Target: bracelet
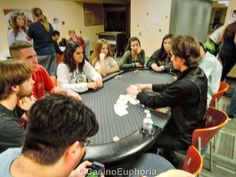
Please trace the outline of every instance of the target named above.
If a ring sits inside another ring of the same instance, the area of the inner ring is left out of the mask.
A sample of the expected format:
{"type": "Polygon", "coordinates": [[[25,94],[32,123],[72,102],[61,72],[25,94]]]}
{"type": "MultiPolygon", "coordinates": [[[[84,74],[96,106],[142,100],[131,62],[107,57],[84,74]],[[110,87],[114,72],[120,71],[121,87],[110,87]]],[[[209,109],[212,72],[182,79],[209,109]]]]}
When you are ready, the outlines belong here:
{"type": "Polygon", "coordinates": [[[135,68],[135,63],[132,63],[132,67],[135,68]]]}

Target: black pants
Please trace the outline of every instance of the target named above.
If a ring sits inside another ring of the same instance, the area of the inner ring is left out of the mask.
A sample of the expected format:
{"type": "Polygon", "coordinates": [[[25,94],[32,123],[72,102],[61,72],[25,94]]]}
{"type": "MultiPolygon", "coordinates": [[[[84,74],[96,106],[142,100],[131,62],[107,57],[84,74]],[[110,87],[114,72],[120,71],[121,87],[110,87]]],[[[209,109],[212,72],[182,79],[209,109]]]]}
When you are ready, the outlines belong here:
{"type": "Polygon", "coordinates": [[[236,55],[229,55],[229,54],[224,52],[223,50],[220,54],[220,56],[222,63],[223,68],[222,72],[221,81],[223,81],[226,77],[227,75],[234,66],[236,62],[236,55]]]}
{"type": "Polygon", "coordinates": [[[190,144],[187,143],[183,141],[178,138],[179,136],[175,134],[177,133],[171,132],[171,130],[165,129],[161,135],[157,140],[154,145],[150,150],[149,152],[155,152],[156,150],[156,148],[161,148],[163,149],[163,153],[161,155],[167,159],[169,161],[176,167],[178,166],[178,159],[174,152],[174,151],[179,150],[187,150],[190,144]]]}

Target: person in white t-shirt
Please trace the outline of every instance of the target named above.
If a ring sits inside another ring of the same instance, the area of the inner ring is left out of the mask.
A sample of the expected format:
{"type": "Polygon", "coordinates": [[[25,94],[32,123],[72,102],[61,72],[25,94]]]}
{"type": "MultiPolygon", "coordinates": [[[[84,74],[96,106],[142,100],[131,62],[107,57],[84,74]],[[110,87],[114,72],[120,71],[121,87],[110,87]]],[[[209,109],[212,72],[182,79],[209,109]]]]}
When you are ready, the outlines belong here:
{"type": "Polygon", "coordinates": [[[107,41],[108,40],[102,39],[98,39],[95,45],[93,53],[90,59],[90,62],[93,67],[104,77],[112,73],[119,71],[119,66],[116,61],[115,61],[111,52],[111,50],[110,46],[107,41]]]}
{"type": "Polygon", "coordinates": [[[207,104],[209,107],[212,97],[212,95],[216,93],[218,91],[220,84],[220,80],[222,72],[222,66],[218,59],[213,55],[207,51],[205,50],[204,46],[200,41],[200,61],[199,66],[204,72],[207,77],[208,81],[208,87],[207,100],[207,104]]]}
{"type": "Polygon", "coordinates": [[[216,56],[217,55],[219,51],[219,47],[221,43],[223,34],[224,32],[225,26],[222,26],[220,27],[213,32],[208,38],[205,44],[204,45],[207,51],[216,56]]]}
{"type": "Polygon", "coordinates": [[[102,87],[103,86],[102,79],[101,75],[84,59],[83,50],[82,46],[78,43],[69,43],[65,51],[64,58],[64,62],[59,64],[57,70],[57,75],[59,84],[62,88],[67,89],[71,89],[77,92],[84,92],[88,90],[88,89],[92,89],[95,90],[102,87]]]}

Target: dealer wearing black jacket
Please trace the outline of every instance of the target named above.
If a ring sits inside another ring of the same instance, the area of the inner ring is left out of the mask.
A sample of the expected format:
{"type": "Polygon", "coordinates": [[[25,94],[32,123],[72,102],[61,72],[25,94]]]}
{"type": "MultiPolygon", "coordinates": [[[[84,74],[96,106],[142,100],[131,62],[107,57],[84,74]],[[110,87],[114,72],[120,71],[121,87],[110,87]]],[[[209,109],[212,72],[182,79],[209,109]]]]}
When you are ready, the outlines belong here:
{"type": "Polygon", "coordinates": [[[137,99],[146,106],[152,108],[157,108],[169,106],[171,109],[171,116],[169,121],[161,136],[160,136],[154,145],[159,148],[163,148],[163,154],[172,164],[176,166],[178,165],[178,161],[174,153],[174,150],[186,150],[191,143],[192,137],[192,133],[194,129],[203,127],[205,121],[204,117],[206,112],[207,102],[207,79],[203,71],[198,66],[198,60],[200,56],[199,43],[196,39],[190,36],[177,36],[172,43],[172,55],[171,59],[175,69],[181,72],[176,81],[169,84],[136,84],[137,87],[131,86],[127,88],[127,92],[133,95],[137,95],[137,99]],[[148,93],[147,90],[151,90],[158,93],[153,95],[148,93]]]}

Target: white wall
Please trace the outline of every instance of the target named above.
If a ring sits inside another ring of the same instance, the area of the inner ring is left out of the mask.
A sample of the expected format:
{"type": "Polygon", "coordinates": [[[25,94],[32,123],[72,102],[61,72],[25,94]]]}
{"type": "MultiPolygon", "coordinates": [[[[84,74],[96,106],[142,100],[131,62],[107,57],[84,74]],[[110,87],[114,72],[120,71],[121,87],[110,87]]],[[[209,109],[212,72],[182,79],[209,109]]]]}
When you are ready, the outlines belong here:
{"type": "Polygon", "coordinates": [[[151,56],[154,51],[161,47],[161,43],[162,39],[165,35],[169,33],[170,14],[171,8],[171,0],[131,0],[131,26],[131,36],[136,36],[140,39],[142,47],[145,51],[146,56],[151,56]]]}
{"type": "Polygon", "coordinates": [[[78,34],[82,30],[82,36],[86,36],[90,39],[92,44],[91,48],[93,48],[93,44],[98,37],[96,33],[104,31],[104,26],[102,25],[90,26],[88,27],[84,25],[84,21],[83,6],[82,2],[78,2],[65,0],[59,0],[61,1],[55,0],[19,0],[0,0],[0,20],[1,24],[0,33],[0,52],[8,50],[7,37],[7,26],[4,14],[2,9],[32,9],[33,7],[37,7],[41,8],[43,12],[51,22],[53,17],[59,17],[60,23],[63,21],[65,22],[65,25],[60,24],[61,37],[68,37],[68,29],[75,29],[78,34]]]}

